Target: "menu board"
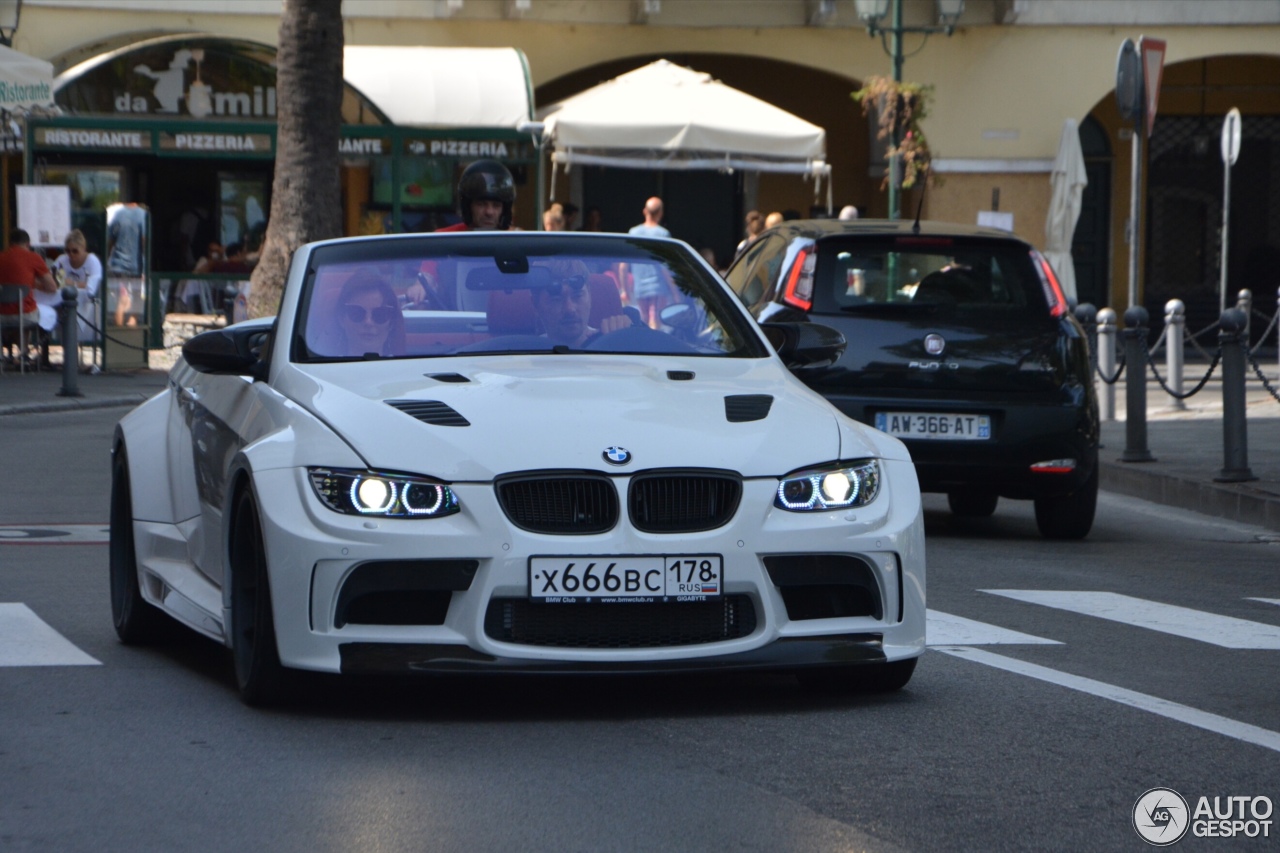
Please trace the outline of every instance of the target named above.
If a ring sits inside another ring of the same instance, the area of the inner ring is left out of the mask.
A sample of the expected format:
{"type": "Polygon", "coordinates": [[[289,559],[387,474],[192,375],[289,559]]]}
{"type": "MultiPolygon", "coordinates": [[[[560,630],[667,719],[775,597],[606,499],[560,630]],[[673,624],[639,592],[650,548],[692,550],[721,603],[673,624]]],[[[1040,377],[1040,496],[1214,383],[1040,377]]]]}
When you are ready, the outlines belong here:
{"type": "Polygon", "coordinates": [[[37,247],[62,247],[71,228],[71,188],[65,185],[53,186],[19,185],[17,189],[17,225],[31,236],[31,245],[37,247]]]}

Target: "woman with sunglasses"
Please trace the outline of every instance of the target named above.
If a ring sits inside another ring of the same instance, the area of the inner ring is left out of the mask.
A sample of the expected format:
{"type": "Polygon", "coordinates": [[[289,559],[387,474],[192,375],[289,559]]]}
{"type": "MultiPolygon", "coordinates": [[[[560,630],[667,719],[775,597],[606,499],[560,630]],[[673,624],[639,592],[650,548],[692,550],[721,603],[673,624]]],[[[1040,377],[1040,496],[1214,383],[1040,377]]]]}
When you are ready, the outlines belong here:
{"type": "Polygon", "coordinates": [[[371,353],[380,356],[402,355],[405,350],[405,331],[404,322],[395,293],[389,284],[377,276],[359,272],[344,284],[337,300],[337,327],[344,345],[344,353],[349,356],[363,356],[371,353]]]}
{"type": "MultiPolygon", "coordinates": [[[[99,325],[100,320],[94,313],[92,300],[96,299],[103,277],[103,267],[96,255],[88,251],[85,235],[77,228],[68,233],[64,243],[64,253],[53,262],[55,273],[65,284],[75,286],[78,290],[79,340],[83,342],[98,337],[92,330],[99,325]]],[[[51,294],[54,306],[61,303],[61,294],[51,294]]]]}

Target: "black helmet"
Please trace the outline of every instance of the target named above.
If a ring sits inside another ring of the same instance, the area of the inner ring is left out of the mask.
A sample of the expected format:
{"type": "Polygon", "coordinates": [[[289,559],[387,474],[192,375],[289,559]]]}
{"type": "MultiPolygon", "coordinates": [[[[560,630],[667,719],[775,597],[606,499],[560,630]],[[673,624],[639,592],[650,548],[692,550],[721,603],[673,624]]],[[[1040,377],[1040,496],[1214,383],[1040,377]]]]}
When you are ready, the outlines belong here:
{"type": "Polygon", "coordinates": [[[458,184],[459,202],[463,221],[468,227],[472,226],[471,202],[478,200],[492,200],[501,202],[503,206],[503,213],[499,223],[499,228],[504,230],[510,227],[515,196],[515,187],[514,180],[509,170],[498,161],[485,159],[473,162],[463,171],[458,184]]]}

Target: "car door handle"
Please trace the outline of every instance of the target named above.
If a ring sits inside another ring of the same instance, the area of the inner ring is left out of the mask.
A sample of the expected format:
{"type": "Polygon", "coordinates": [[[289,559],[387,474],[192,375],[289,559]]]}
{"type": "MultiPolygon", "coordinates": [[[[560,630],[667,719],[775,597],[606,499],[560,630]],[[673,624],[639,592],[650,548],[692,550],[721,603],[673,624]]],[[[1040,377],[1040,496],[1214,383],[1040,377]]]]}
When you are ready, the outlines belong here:
{"type": "Polygon", "coordinates": [[[184,402],[194,403],[199,401],[199,396],[195,389],[191,387],[178,386],[178,392],[179,398],[184,402]]]}

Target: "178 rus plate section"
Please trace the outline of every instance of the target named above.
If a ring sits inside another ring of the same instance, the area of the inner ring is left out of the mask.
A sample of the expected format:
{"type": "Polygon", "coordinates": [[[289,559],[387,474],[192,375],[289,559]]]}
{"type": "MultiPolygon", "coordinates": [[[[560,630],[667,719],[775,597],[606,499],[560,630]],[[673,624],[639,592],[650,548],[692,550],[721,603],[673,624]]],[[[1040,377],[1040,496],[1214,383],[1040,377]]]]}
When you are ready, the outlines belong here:
{"type": "Polygon", "coordinates": [[[717,554],[698,555],[588,556],[535,556],[529,560],[530,598],[550,603],[602,602],[635,603],[668,599],[697,601],[720,595],[722,587],[722,556],[717,554]]]}

